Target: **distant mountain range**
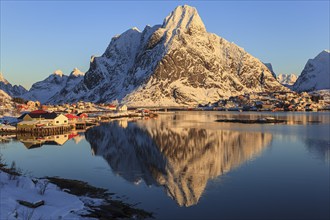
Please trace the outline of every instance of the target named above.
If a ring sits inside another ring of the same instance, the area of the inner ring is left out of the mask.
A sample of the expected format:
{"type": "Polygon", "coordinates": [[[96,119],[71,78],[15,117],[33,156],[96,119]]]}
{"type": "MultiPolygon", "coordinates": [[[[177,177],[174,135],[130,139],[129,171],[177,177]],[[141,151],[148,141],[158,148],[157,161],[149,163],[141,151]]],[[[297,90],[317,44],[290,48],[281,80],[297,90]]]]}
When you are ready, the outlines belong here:
{"type": "Polygon", "coordinates": [[[277,76],[277,80],[283,85],[289,88],[292,88],[293,85],[296,81],[298,77],[294,74],[280,74],[277,76]]]}
{"type": "Polygon", "coordinates": [[[17,97],[22,95],[26,93],[27,91],[23,86],[19,85],[14,85],[14,86],[11,84],[4,78],[2,73],[0,73],[0,90],[4,91],[4,92],[12,97],[17,97]]]}
{"type": "Polygon", "coordinates": [[[74,69],[69,76],[62,74],[64,73],[60,70],[56,70],[55,72],[45,79],[39,82],[33,84],[30,90],[21,97],[27,100],[37,100],[41,102],[42,103],[48,103],[50,99],[52,99],[54,96],[57,97],[64,91],[71,90],[78,84],[83,80],[84,74],[79,69],[75,68],[74,69]]]}
{"type": "Polygon", "coordinates": [[[246,93],[282,91],[290,91],[285,86],[299,92],[330,88],[329,81],[329,51],[323,51],[314,59],[308,61],[301,75],[293,86],[294,76],[280,74],[277,78],[270,63],[263,63],[236,45],[212,33],[208,33],[196,9],[186,5],[178,7],[165,18],[162,25],[146,26],[142,32],[135,28],[130,29],[123,33],[114,37],[101,57],[91,57],[89,70],[84,74],[77,69],[73,70],[69,76],[64,75],[59,69],[45,79],[32,85],[31,89],[27,92],[22,86],[13,86],[0,76],[0,88],[12,96],[18,96],[30,100],[38,100],[42,103],[60,104],[70,102],[85,101],[107,103],[118,100],[131,106],[171,106],[204,104],[228,97],[246,93]]]}

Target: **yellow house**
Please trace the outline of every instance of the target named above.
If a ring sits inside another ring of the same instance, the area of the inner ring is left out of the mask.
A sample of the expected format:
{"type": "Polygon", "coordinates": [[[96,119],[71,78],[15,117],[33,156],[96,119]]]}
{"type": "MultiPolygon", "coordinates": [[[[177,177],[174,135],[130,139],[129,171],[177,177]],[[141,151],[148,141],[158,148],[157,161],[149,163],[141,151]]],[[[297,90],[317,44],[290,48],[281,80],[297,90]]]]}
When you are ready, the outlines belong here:
{"type": "Polygon", "coordinates": [[[65,115],[61,114],[57,115],[56,113],[52,112],[52,113],[41,111],[33,111],[35,112],[28,113],[19,117],[18,119],[22,121],[17,124],[17,128],[32,128],[44,126],[55,126],[68,125],[68,119],[65,115]]]}
{"type": "Polygon", "coordinates": [[[61,114],[59,115],[55,118],[53,120],[53,125],[68,125],[68,119],[65,115],[61,114]]]}
{"type": "Polygon", "coordinates": [[[117,107],[117,111],[127,111],[127,107],[124,103],[124,105],[120,105],[117,107]]]}
{"type": "Polygon", "coordinates": [[[55,135],[54,138],[54,142],[58,145],[63,145],[68,139],[68,134],[64,134],[60,135],[55,135]]]}

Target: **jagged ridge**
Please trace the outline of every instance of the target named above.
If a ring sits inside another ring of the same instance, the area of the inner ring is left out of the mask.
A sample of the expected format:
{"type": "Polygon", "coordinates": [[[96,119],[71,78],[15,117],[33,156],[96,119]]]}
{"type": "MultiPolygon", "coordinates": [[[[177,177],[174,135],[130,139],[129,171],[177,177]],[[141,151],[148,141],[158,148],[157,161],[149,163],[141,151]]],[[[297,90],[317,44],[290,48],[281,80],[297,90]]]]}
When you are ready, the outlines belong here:
{"type": "Polygon", "coordinates": [[[113,38],[102,56],[91,58],[90,67],[83,80],[70,90],[61,91],[58,96],[54,96],[48,101],[53,103],[72,102],[79,100],[98,102],[110,102],[116,98],[130,105],[188,105],[202,103],[215,102],[221,98],[244,93],[286,90],[286,88],[279,84],[265,65],[236,45],[214,34],[208,33],[196,9],[185,5],[177,8],[165,18],[162,25],[147,26],[141,33],[137,28],[133,28],[113,38]]]}
{"type": "Polygon", "coordinates": [[[23,86],[19,85],[14,85],[14,86],[10,83],[4,78],[2,73],[0,73],[0,90],[3,90],[4,92],[12,97],[17,97],[22,95],[26,93],[27,91],[23,86]]]}

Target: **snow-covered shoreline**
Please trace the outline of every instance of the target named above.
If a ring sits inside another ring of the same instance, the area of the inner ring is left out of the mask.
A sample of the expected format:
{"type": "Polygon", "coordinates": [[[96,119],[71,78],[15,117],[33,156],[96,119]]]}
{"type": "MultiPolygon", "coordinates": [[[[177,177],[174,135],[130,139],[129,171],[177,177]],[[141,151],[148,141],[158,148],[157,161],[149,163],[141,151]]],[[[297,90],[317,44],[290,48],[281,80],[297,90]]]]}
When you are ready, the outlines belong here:
{"type": "Polygon", "coordinates": [[[7,168],[0,162],[0,219],[80,219],[99,219],[137,218],[141,219],[148,218],[152,218],[152,214],[140,209],[136,208],[132,205],[124,203],[118,200],[112,200],[107,190],[91,186],[84,182],[73,180],[68,180],[55,177],[53,178],[48,177],[44,179],[28,177],[20,174],[17,170],[11,168],[7,168]],[[34,204],[42,204],[39,206],[34,204]],[[21,204],[23,200],[24,205],[21,204]]]}
{"type": "Polygon", "coordinates": [[[27,177],[14,175],[0,171],[0,219],[62,219],[60,218],[69,219],[79,219],[81,218],[79,214],[83,213],[85,206],[78,196],[72,195],[60,189],[55,185],[49,182],[45,179],[34,179],[27,177]],[[33,209],[19,204],[17,200],[21,200],[32,203],[40,201],[44,201],[44,205],[33,209]]]}

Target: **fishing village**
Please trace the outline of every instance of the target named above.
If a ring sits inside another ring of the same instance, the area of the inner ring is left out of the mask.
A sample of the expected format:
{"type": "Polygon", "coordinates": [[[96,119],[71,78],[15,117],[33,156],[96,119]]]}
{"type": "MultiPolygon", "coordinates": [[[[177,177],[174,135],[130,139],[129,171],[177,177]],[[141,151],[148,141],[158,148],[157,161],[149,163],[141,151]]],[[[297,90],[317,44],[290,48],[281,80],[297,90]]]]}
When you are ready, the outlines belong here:
{"type": "Polygon", "coordinates": [[[185,111],[189,110],[198,111],[251,111],[270,111],[274,112],[279,111],[325,111],[330,109],[330,97],[328,93],[323,94],[318,92],[317,94],[309,93],[281,92],[283,93],[271,93],[273,94],[264,93],[235,96],[221,100],[215,103],[201,104],[197,106],[168,106],[164,107],[160,106],[148,107],[129,107],[124,104],[119,104],[118,101],[108,104],[103,103],[99,104],[81,101],[77,103],[54,105],[43,105],[38,101],[28,101],[17,98],[10,100],[3,98],[1,102],[0,117],[0,134],[11,133],[15,133],[22,134],[27,133],[42,136],[66,133],[78,130],[85,130],[90,127],[105,122],[122,118],[129,118],[131,119],[144,117],[151,118],[156,117],[157,114],[169,111],[185,111]]]}
{"type": "Polygon", "coordinates": [[[45,136],[68,133],[72,131],[83,131],[90,127],[100,124],[100,123],[123,118],[129,118],[131,119],[145,117],[155,117],[158,115],[146,109],[127,110],[127,105],[105,105],[97,107],[93,104],[80,102],[79,104],[63,105],[62,107],[56,106],[48,106],[42,105],[38,102],[29,101],[26,105],[19,105],[19,109],[22,110],[21,115],[17,117],[11,116],[5,116],[1,119],[0,130],[0,134],[7,134],[14,133],[22,135],[25,134],[30,134],[36,136],[45,136]]]}

